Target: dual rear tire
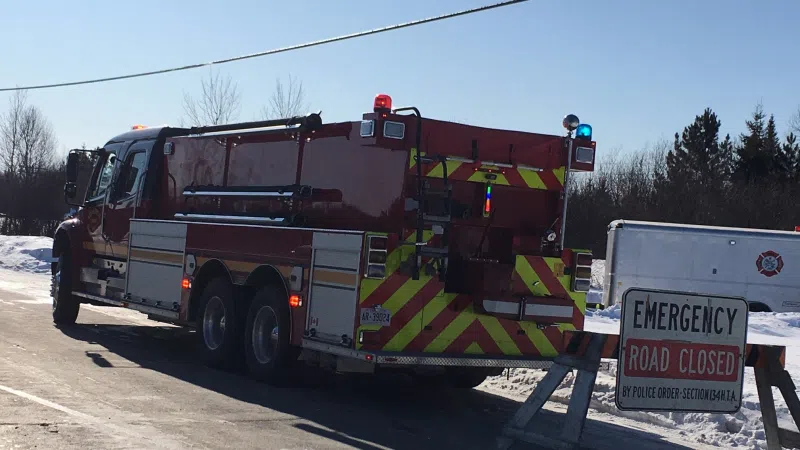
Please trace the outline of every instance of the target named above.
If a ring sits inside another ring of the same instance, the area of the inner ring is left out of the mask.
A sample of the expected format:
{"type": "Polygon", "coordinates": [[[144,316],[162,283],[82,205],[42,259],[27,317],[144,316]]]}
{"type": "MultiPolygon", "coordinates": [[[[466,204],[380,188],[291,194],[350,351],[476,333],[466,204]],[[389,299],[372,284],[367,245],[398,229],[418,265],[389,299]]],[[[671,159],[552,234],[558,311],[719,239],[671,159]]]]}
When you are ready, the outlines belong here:
{"type": "Polygon", "coordinates": [[[197,319],[197,334],[199,347],[204,361],[209,366],[225,369],[235,369],[245,366],[250,375],[255,379],[272,383],[280,381],[287,373],[292,363],[294,353],[290,343],[290,313],[285,292],[274,286],[265,286],[258,289],[248,307],[243,307],[247,304],[236,300],[233,286],[224,278],[217,278],[210,281],[201,295],[197,319]]]}

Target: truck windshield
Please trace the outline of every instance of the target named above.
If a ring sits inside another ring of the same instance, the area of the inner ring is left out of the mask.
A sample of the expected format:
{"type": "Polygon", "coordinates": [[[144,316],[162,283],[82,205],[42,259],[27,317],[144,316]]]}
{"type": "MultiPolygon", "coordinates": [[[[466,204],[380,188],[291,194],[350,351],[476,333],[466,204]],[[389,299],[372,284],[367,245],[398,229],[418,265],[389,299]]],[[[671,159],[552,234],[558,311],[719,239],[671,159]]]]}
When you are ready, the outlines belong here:
{"type": "Polygon", "coordinates": [[[116,157],[113,153],[104,158],[100,163],[101,165],[93,186],[90,188],[89,201],[95,201],[103,198],[108,188],[112,178],[116,157]]]}

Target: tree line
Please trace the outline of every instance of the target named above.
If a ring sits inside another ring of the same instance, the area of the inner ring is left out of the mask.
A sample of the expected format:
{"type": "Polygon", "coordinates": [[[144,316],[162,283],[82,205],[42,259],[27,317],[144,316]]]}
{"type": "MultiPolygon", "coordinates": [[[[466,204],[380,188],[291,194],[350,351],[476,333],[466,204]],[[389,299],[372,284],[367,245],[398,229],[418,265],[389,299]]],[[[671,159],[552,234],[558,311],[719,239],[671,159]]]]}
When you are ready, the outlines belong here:
{"type": "MultiPolygon", "coordinates": [[[[788,230],[800,224],[800,209],[796,205],[800,187],[800,109],[793,118],[785,135],[781,136],[773,116],[767,116],[760,104],[745,123],[744,132],[735,137],[720,135],[721,120],[708,107],[670,141],[663,141],[642,150],[621,154],[617,152],[602,153],[594,172],[570,177],[567,246],[574,248],[589,248],[599,258],[604,258],[608,223],[618,219],[788,230]]],[[[30,104],[24,90],[11,96],[6,112],[0,114],[0,234],[52,235],[58,223],[69,210],[63,199],[65,157],[56,153],[57,141],[51,124],[39,108],[30,104]]],[[[230,78],[211,73],[201,81],[198,94],[184,93],[182,126],[212,125],[234,122],[239,118],[242,92],[230,78]]],[[[287,83],[277,80],[271,98],[261,112],[261,118],[270,119],[305,114],[309,107],[302,83],[290,76],[287,83]]],[[[89,171],[83,170],[77,198],[82,198],[89,171]]],[[[92,166],[88,157],[81,165],[92,166]]]]}
{"type": "MultiPolygon", "coordinates": [[[[36,235],[53,236],[58,224],[71,208],[64,201],[63,190],[65,179],[66,155],[57,153],[58,142],[51,123],[38,107],[29,103],[26,91],[16,91],[10,99],[6,111],[0,114],[0,235],[36,235]]],[[[179,120],[181,126],[217,125],[236,121],[239,117],[242,93],[230,77],[211,72],[201,80],[199,92],[194,95],[184,92],[183,115],[179,120]]],[[[302,82],[289,75],[288,81],[276,80],[274,92],[260,113],[263,119],[284,118],[308,113],[308,106],[302,82]]],[[[81,157],[77,198],[83,198],[87,186],[92,165],[92,157],[81,157]]]]}
{"type": "Polygon", "coordinates": [[[712,109],[707,108],[670,141],[664,141],[644,150],[625,154],[613,153],[602,158],[593,173],[573,177],[569,186],[570,194],[567,227],[567,246],[591,249],[597,258],[605,258],[607,227],[612,220],[621,219],[734,227],[771,229],[792,231],[800,222],[800,209],[797,204],[800,193],[800,109],[790,122],[787,133],[781,137],[773,115],[768,116],[758,104],[739,137],[720,136],[721,121],[712,109]]]}

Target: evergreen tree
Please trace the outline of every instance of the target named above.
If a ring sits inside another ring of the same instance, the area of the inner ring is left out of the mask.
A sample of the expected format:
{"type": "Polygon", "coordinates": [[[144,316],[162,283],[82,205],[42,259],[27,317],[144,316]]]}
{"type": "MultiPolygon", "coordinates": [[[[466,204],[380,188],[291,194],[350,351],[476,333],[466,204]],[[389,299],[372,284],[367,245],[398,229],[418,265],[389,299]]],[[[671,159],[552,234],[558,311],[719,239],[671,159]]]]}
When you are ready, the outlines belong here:
{"type": "MultiPolygon", "coordinates": [[[[741,143],[736,147],[736,160],[734,173],[737,179],[747,182],[751,182],[760,181],[766,178],[769,174],[774,161],[774,154],[770,155],[765,152],[768,126],[765,122],[765,116],[762,106],[758,105],[755,110],[751,119],[746,122],[748,133],[740,136],[741,143]]],[[[772,147],[773,143],[767,144],[772,147]]]]}
{"type": "Polygon", "coordinates": [[[682,134],[675,133],[674,147],[667,155],[667,177],[670,183],[688,183],[708,186],[713,184],[717,185],[726,180],[730,171],[733,145],[728,135],[721,144],[719,140],[719,132],[721,125],[716,114],[708,107],[702,115],[696,116],[695,121],[684,129],[682,134]]]}
{"type": "Polygon", "coordinates": [[[780,162],[782,150],[780,139],[775,125],[774,115],[770,115],[765,132],[764,141],[764,146],[762,150],[765,159],[768,163],[768,171],[774,176],[780,179],[784,179],[786,177],[787,173],[781,166],[780,162]]]}
{"type": "Polygon", "coordinates": [[[800,143],[797,142],[797,136],[789,132],[784,143],[780,149],[776,162],[779,171],[782,175],[782,180],[787,182],[800,181],[800,143]]]}

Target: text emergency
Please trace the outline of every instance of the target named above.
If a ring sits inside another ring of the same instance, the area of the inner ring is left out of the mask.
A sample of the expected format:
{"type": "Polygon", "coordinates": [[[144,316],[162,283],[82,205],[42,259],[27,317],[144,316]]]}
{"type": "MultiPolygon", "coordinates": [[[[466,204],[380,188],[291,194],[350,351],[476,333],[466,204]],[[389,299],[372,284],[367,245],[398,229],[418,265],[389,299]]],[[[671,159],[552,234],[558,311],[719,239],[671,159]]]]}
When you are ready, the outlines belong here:
{"type": "Polygon", "coordinates": [[[675,292],[635,289],[625,292],[622,303],[622,323],[620,337],[619,371],[617,379],[616,398],[617,407],[622,410],[636,410],[734,413],[740,409],[747,326],[747,302],[743,299],[675,292]]]}
{"type": "Polygon", "coordinates": [[[732,334],[735,320],[738,310],[730,307],[695,305],[686,304],[680,305],[673,303],[636,300],[634,304],[634,328],[656,329],[667,331],[676,331],[700,333],[732,334]]]}

